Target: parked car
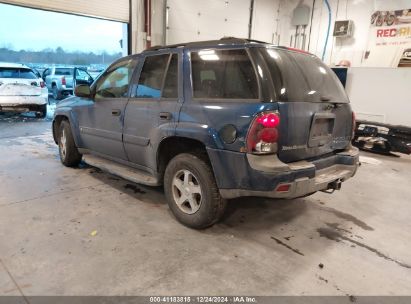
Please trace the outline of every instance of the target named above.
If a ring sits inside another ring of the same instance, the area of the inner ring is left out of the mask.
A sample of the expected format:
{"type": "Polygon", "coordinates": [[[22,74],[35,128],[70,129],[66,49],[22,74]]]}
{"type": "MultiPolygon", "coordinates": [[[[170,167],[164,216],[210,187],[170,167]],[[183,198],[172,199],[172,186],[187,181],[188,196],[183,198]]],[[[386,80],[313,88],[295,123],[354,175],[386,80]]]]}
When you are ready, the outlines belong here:
{"type": "Polygon", "coordinates": [[[193,228],[206,228],[219,220],[224,212],[227,199],[245,196],[258,196],[276,198],[297,198],[321,191],[333,191],[341,188],[341,183],[354,175],[359,163],[359,151],[351,145],[354,122],[352,111],[346,93],[333,72],[314,55],[268,44],[234,38],[154,48],[116,61],[91,85],[78,85],[75,91],[76,96],[61,102],[56,109],[52,128],[54,140],[58,144],[61,162],[66,166],[77,166],[82,158],[89,164],[135,182],[147,185],[163,185],[168,204],[175,217],[183,224],[193,228]]]}
{"type": "Polygon", "coordinates": [[[18,113],[29,112],[35,112],[37,117],[42,118],[46,117],[47,113],[48,91],[42,79],[37,76],[33,70],[23,64],[9,63],[0,63],[0,112],[14,112],[18,113]]]}
{"type": "Polygon", "coordinates": [[[90,85],[94,80],[86,70],[86,69],[75,67],[52,67],[45,70],[42,75],[47,87],[55,100],[60,100],[67,96],[73,94],[73,88],[78,84],[86,84],[90,85]]]}

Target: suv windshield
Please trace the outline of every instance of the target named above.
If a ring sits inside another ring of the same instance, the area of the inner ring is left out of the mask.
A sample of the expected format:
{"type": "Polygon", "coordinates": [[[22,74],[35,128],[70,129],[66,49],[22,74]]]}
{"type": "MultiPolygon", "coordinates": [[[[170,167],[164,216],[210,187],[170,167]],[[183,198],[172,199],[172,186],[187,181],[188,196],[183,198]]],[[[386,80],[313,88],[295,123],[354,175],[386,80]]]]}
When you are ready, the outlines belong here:
{"type": "Polygon", "coordinates": [[[24,68],[0,68],[0,78],[11,78],[30,79],[37,79],[37,77],[30,69],[24,68]]]}
{"type": "Polygon", "coordinates": [[[288,51],[271,48],[263,48],[261,52],[266,61],[280,101],[309,102],[323,102],[348,103],[349,101],[344,89],[334,72],[319,59],[313,55],[309,55],[297,52],[288,51]]]}

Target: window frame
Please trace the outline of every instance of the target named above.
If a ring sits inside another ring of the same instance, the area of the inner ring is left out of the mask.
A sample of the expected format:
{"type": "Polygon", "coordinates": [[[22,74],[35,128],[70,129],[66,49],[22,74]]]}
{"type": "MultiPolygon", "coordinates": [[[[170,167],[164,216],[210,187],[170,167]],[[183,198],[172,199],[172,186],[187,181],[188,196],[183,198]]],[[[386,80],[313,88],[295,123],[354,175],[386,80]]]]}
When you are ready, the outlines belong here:
{"type": "Polygon", "coordinates": [[[160,100],[178,100],[179,96],[179,84],[180,66],[179,61],[180,63],[180,57],[178,53],[170,53],[165,72],[163,76],[162,83],[161,91],[160,100]],[[172,58],[173,55],[177,55],[177,97],[163,97],[163,95],[165,84],[166,79],[168,71],[169,71],[170,65],[172,58]]]}
{"type": "Polygon", "coordinates": [[[130,61],[134,61],[135,62],[134,66],[132,70],[127,92],[127,96],[123,97],[99,97],[98,100],[101,101],[107,99],[111,99],[130,98],[131,90],[133,82],[133,78],[136,70],[138,68],[139,64],[140,61],[138,57],[133,57],[129,58],[127,57],[119,60],[113,63],[101,74],[100,74],[98,78],[96,78],[91,87],[92,94],[93,96],[93,100],[96,101],[97,88],[100,84],[100,83],[105,81],[107,75],[112,72],[119,67],[121,67],[125,64],[130,61]]]}
{"type": "Polygon", "coordinates": [[[252,102],[262,101],[262,97],[261,86],[259,78],[257,72],[257,67],[251,55],[248,47],[241,46],[239,47],[215,47],[197,48],[189,49],[187,53],[189,60],[189,71],[190,87],[191,100],[196,101],[202,101],[223,102],[236,102],[240,101],[254,103],[252,102]],[[194,52],[199,52],[203,50],[225,51],[236,50],[244,50],[253,68],[258,91],[257,98],[223,98],[201,97],[194,97],[194,89],[193,76],[192,59],[191,54],[194,52]]]}
{"type": "Polygon", "coordinates": [[[164,100],[167,101],[180,101],[182,82],[182,70],[181,66],[182,58],[182,50],[166,50],[158,52],[158,51],[151,53],[145,54],[140,58],[139,62],[139,66],[137,67],[132,79],[132,90],[130,93],[130,98],[133,98],[137,100],[141,100],[160,101],[164,100]],[[162,78],[161,87],[161,94],[159,98],[155,98],[139,97],[137,95],[137,90],[141,74],[147,57],[160,56],[163,55],[167,55],[169,56],[164,74],[162,78]],[[162,96],[164,88],[166,76],[170,65],[171,59],[173,54],[176,54],[178,59],[177,63],[178,67],[177,84],[177,97],[164,97],[162,96]]]}

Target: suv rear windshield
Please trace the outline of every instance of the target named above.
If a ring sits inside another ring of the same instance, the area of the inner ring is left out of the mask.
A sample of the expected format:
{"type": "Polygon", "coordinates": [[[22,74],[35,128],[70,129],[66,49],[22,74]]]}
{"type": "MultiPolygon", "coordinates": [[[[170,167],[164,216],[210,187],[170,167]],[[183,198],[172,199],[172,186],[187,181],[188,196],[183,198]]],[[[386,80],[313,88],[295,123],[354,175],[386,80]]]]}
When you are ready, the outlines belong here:
{"type": "Polygon", "coordinates": [[[56,68],[55,71],[55,75],[59,75],[70,76],[73,74],[74,69],[68,68],[56,68]]]}
{"type": "Polygon", "coordinates": [[[269,69],[280,101],[311,102],[325,102],[348,103],[349,101],[343,87],[334,72],[318,58],[314,56],[301,53],[270,48],[260,49],[269,69]]]}
{"type": "Polygon", "coordinates": [[[11,78],[30,79],[37,79],[37,77],[32,71],[32,70],[25,68],[1,68],[0,66],[0,78],[11,78]]]}

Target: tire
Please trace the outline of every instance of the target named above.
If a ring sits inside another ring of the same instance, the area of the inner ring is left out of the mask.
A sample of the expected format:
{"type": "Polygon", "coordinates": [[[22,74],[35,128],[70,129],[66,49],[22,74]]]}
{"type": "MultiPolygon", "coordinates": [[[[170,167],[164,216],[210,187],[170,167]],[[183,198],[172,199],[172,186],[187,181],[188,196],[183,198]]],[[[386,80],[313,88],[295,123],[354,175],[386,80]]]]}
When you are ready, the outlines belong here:
{"type": "Polygon", "coordinates": [[[61,90],[60,92],[55,84],[52,88],[52,95],[55,100],[60,100],[62,99],[62,95],[61,90]]]}
{"type": "Polygon", "coordinates": [[[36,118],[40,118],[42,119],[46,117],[47,115],[47,104],[45,104],[40,106],[40,110],[37,112],[36,113],[36,118]]]}
{"type": "Polygon", "coordinates": [[[202,229],[211,226],[221,218],[226,208],[227,202],[221,197],[211,168],[207,161],[199,154],[191,154],[186,153],[178,155],[171,160],[166,169],[164,177],[164,189],[168,204],[172,212],[179,222],[188,227],[196,229],[202,229]],[[178,204],[178,199],[183,202],[178,204]]]}
{"type": "Polygon", "coordinates": [[[80,163],[82,156],[79,152],[75,144],[71,130],[70,124],[67,120],[63,120],[60,125],[58,137],[58,142],[60,159],[63,165],[69,167],[75,167],[80,163]]]}

